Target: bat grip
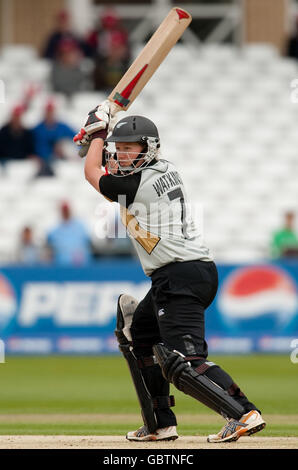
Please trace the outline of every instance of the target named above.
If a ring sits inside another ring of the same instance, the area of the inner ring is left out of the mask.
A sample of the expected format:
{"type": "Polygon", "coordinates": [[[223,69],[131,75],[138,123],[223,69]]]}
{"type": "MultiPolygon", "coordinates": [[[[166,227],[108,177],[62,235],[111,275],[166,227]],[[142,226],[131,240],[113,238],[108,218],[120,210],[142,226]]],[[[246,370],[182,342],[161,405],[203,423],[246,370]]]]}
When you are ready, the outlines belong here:
{"type": "Polygon", "coordinates": [[[79,150],[78,155],[82,158],[84,158],[87,154],[90,146],[90,142],[89,144],[84,145],[83,144],[79,150]]]}
{"type": "Polygon", "coordinates": [[[114,101],[110,100],[110,106],[111,118],[113,119],[115,116],[119,111],[123,111],[122,107],[116,104],[114,101]]]}

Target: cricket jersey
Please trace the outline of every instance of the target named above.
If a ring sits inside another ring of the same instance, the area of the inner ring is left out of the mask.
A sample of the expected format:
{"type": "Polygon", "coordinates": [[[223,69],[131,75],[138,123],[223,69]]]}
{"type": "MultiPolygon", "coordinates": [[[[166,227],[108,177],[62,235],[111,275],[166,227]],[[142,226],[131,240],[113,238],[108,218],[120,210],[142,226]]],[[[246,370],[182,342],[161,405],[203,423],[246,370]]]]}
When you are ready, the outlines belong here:
{"type": "Polygon", "coordinates": [[[162,159],[152,161],[150,165],[138,172],[124,177],[109,175],[102,176],[99,183],[100,191],[107,198],[120,203],[120,211],[122,221],[126,227],[146,275],[150,276],[157,269],[170,263],[195,260],[212,261],[208,248],[205,246],[199,224],[194,222],[193,209],[188,202],[184,185],[180,175],[174,164],[162,159]]]}

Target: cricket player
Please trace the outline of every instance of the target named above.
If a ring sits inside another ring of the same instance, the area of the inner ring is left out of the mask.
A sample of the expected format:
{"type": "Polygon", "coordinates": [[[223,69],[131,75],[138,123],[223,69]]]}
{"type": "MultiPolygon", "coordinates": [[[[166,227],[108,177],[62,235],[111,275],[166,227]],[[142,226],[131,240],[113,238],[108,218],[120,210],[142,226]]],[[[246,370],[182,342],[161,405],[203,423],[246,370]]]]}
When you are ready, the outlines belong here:
{"type": "Polygon", "coordinates": [[[128,363],[140,403],[144,424],[138,430],[127,433],[127,439],[133,441],[175,440],[178,436],[176,429],[177,421],[171,408],[174,404],[174,397],[169,396],[170,383],[223,416],[227,422],[218,433],[207,437],[208,442],[217,443],[235,441],[244,435],[250,435],[261,430],[266,426],[259,409],[249,400],[230,376],[216,364],[208,360],[208,348],[205,338],[205,311],[215,298],[218,286],[217,268],[190,213],[184,185],[176,167],[170,162],[160,158],[160,140],[158,131],[153,121],[141,116],[128,116],[120,120],[107,138],[111,115],[109,101],[105,101],[89,113],[86,124],[74,138],[78,145],[89,145],[85,163],[85,177],[94,188],[109,200],[119,202],[123,221],[126,226],[145,273],[152,281],[152,287],[141,302],[124,293],[118,300],[117,325],[117,335],[120,347],[128,363]],[[110,151],[105,148],[111,142],[116,147],[110,151]]]}

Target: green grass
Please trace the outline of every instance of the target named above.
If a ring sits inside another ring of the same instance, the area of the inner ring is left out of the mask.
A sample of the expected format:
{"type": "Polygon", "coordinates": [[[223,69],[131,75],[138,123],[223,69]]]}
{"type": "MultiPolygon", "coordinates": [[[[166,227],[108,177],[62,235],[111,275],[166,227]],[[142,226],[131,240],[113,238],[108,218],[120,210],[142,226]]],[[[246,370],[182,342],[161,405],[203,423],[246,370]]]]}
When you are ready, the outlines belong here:
{"type": "MultiPolygon", "coordinates": [[[[0,414],[14,415],[19,414],[41,414],[50,415],[55,413],[69,415],[82,414],[103,414],[114,415],[112,421],[106,420],[104,422],[84,421],[47,422],[45,418],[40,423],[20,418],[18,422],[0,419],[0,434],[122,434],[127,431],[128,423],[117,421],[117,414],[137,414],[139,409],[136,397],[125,360],[119,356],[106,357],[38,357],[26,358],[6,357],[6,364],[0,364],[0,414]]],[[[261,409],[264,415],[297,415],[297,420],[283,420],[280,424],[275,421],[261,435],[282,436],[298,436],[298,364],[293,364],[288,356],[253,355],[236,357],[230,356],[210,357],[210,359],[222,366],[234,379],[249,398],[253,402],[261,409]]],[[[175,394],[176,402],[175,412],[179,415],[215,414],[199,403],[173,388],[171,393],[175,394]]],[[[205,422],[201,424],[183,423],[183,416],[178,430],[183,434],[204,434],[215,431],[214,423],[205,422]]],[[[129,426],[139,425],[141,420],[136,423],[134,415],[129,421],[129,426]]]]}
{"type": "MultiPolygon", "coordinates": [[[[129,422],[127,425],[122,423],[111,425],[107,424],[103,425],[79,424],[61,424],[57,425],[51,424],[47,424],[23,423],[16,425],[0,424],[0,435],[81,435],[87,436],[120,435],[125,436],[128,431],[138,428],[142,424],[138,422],[134,424],[129,422]]],[[[204,436],[217,432],[225,422],[219,424],[207,425],[187,425],[180,423],[177,428],[180,435],[187,436],[195,436],[193,435],[204,436]]],[[[267,422],[267,428],[260,433],[260,437],[298,437],[298,425],[287,426],[275,425],[271,425],[267,422]]]]}

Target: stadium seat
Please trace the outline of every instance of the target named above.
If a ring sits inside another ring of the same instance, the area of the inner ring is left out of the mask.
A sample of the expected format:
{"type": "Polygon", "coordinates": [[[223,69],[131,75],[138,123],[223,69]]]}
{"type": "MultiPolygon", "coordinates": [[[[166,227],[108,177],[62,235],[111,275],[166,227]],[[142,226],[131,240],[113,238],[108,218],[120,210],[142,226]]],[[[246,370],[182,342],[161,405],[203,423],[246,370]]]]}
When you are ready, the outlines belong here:
{"type": "Polygon", "coordinates": [[[49,199],[55,201],[63,200],[68,199],[69,195],[69,187],[63,182],[55,178],[51,177],[40,177],[31,183],[27,193],[29,197],[34,198],[45,199],[49,199]]]}
{"type": "Polygon", "coordinates": [[[20,200],[21,196],[24,195],[25,184],[25,180],[20,180],[14,179],[10,180],[6,177],[2,177],[1,179],[0,190],[0,200],[5,201],[7,203],[12,200],[20,200]]]}
{"type": "Polygon", "coordinates": [[[8,82],[12,77],[13,79],[13,71],[10,65],[1,60],[1,55],[0,58],[0,76],[3,81],[6,86],[8,82]]]}
{"type": "Polygon", "coordinates": [[[263,44],[259,43],[257,44],[253,44],[247,45],[242,48],[241,54],[244,60],[249,61],[255,64],[262,64],[262,65],[266,62],[270,62],[278,57],[278,52],[276,48],[272,45],[265,43],[263,44]]]}
{"type": "Polygon", "coordinates": [[[39,86],[43,86],[48,83],[50,79],[51,69],[52,69],[52,65],[50,61],[46,59],[37,59],[39,60],[30,61],[23,69],[24,74],[24,78],[34,83],[39,84],[39,86]]]}
{"type": "Polygon", "coordinates": [[[83,161],[78,157],[77,160],[71,161],[67,160],[63,160],[55,162],[54,169],[55,175],[60,179],[65,181],[74,182],[78,181],[79,183],[84,177],[84,165],[83,161]]]}
{"type": "Polygon", "coordinates": [[[106,99],[106,95],[104,93],[96,92],[78,92],[73,95],[72,100],[72,105],[75,110],[78,110],[86,115],[89,111],[106,99]]]}
{"type": "Polygon", "coordinates": [[[26,159],[28,160],[18,161],[12,160],[7,162],[5,166],[5,173],[7,178],[16,180],[17,181],[30,181],[37,174],[38,170],[38,164],[36,160],[26,159]]]}
{"type": "MultiPolygon", "coordinates": [[[[160,133],[162,157],[173,161],[181,172],[188,194],[197,207],[202,207],[206,237],[218,261],[249,261],[267,256],[272,231],[281,224],[284,211],[297,208],[298,192],[297,178],[298,162],[298,136],[297,129],[298,105],[291,102],[291,80],[298,75],[298,67],[295,61],[279,56],[275,48],[267,44],[245,46],[240,50],[228,45],[203,45],[196,51],[185,49],[184,44],[178,43],[127,113],[145,115],[156,122],[160,133]],[[185,63],[185,56],[193,58],[185,63]]],[[[33,223],[39,239],[43,239],[48,229],[57,219],[59,202],[64,199],[70,200],[75,214],[84,219],[92,231],[100,213],[101,196],[84,180],[83,170],[84,162],[77,159],[76,150],[70,147],[71,161],[57,161],[55,165],[56,177],[32,179],[35,170],[31,162],[9,162],[0,172],[0,215],[3,220],[11,213],[19,214],[19,222],[8,222],[0,250],[0,262],[13,255],[13,247],[17,242],[21,223],[33,223]]],[[[21,46],[8,46],[0,53],[0,75],[6,82],[6,103],[0,110],[0,125],[6,121],[12,108],[24,95],[24,78],[41,84],[41,90],[31,101],[29,110],[24,116],[24,124],[30,127],[41,119],[46,102],[52,97],[57,105],[58,116],[67,122],[76,130],[82,126],[88,112],[107,97],[103,92],[77,92],[69,102],[63,95],[49,93],[49,62],[38,58],[34,49],[21,46]]]]}
{"type": "Polygon", "coordinates": [[[1,50],[0,59],[9,64],[20,66],[24,65],[26,66],[37,58],[37,51],[33,46],[27,45],[8,44],[3,46],[1,50]]]}
{"type": "Polygon", "coordinates": [[[17,239],[16,239],[10,235],[12,234],[4,235],[2,232],[0,239],[0,256],[1,264],[16,262],[16,259],[17,239]]]}
{"type": "Polygon", "coordinates": [[[203,61],[208,63],[209,62],[215,63],[215,66],[219,66],[226,65],[230,62],[234,62],[238,54],[237,48],[230,45],[210,44],[202,47],[200,51],[200,56],[203,61]]]}

